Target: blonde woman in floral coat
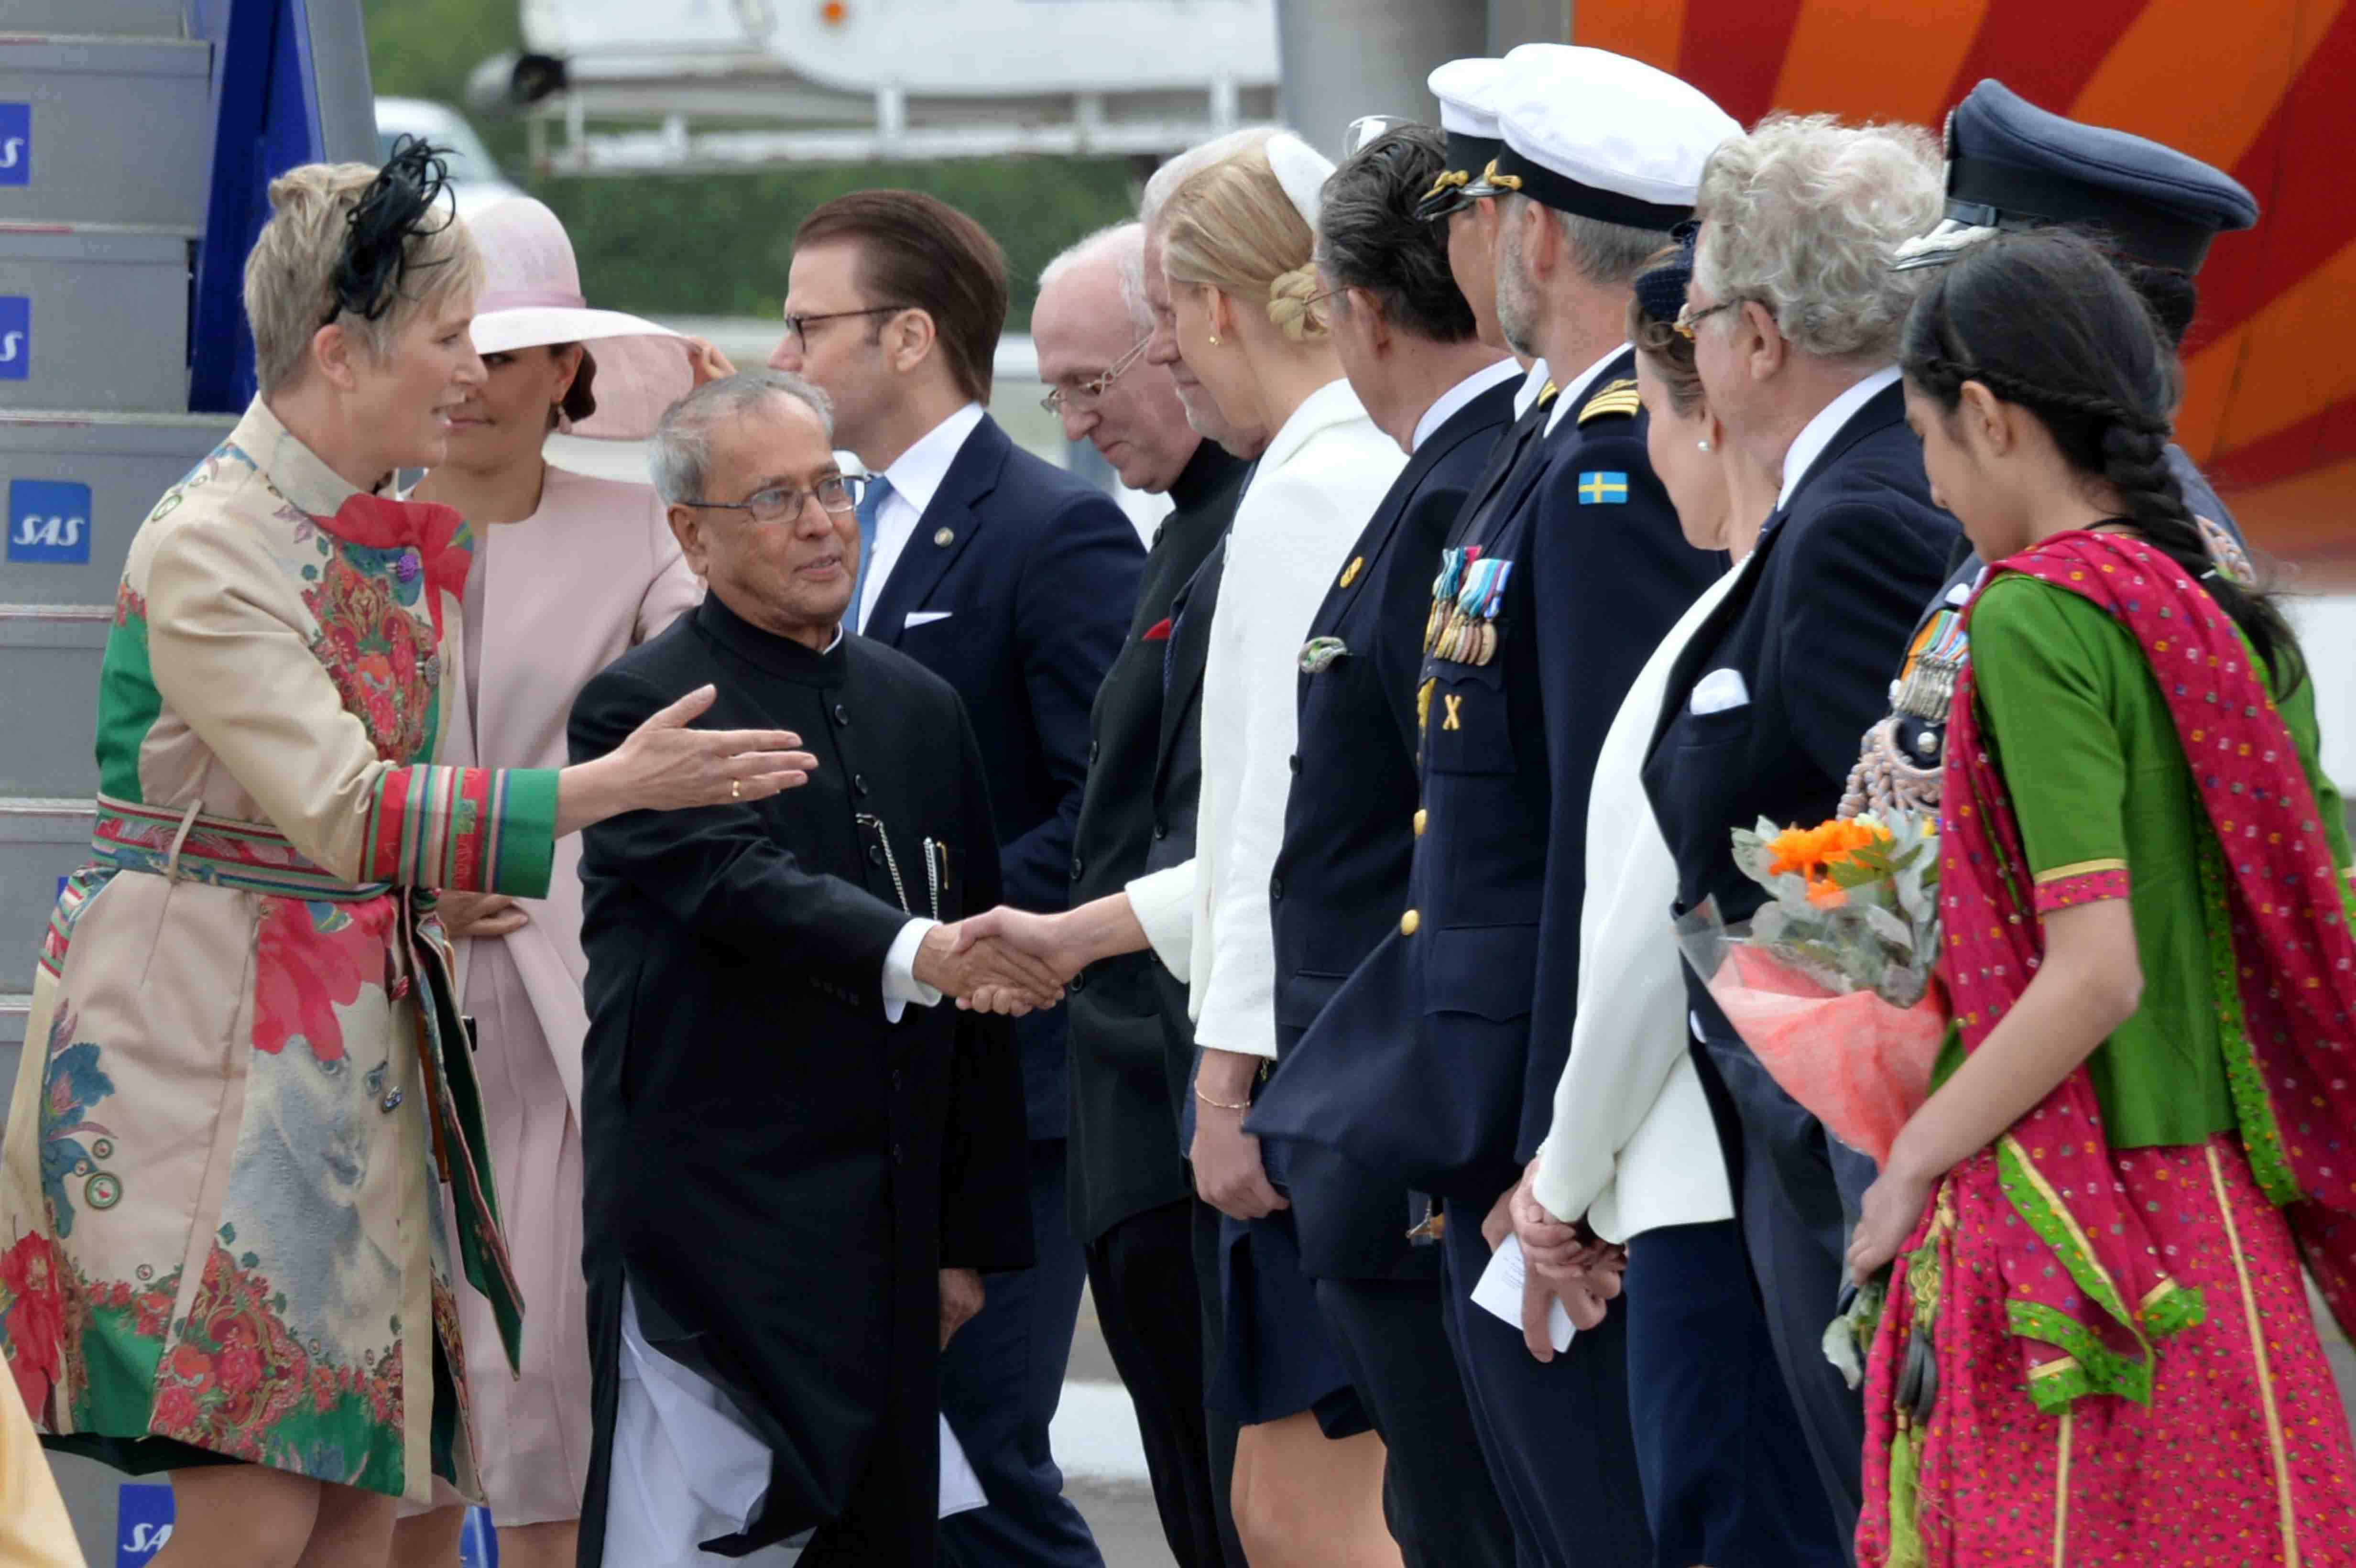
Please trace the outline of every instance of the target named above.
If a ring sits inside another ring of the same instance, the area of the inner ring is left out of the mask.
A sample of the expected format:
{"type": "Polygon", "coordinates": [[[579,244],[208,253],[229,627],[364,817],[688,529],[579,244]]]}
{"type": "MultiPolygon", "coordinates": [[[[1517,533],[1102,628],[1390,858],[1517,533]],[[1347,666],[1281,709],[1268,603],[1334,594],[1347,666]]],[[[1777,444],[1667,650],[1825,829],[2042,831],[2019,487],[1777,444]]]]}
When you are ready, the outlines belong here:
{"type": "Polygon", "coordinates": [[[471,539],[455,511],[375,495],[391,469],[441,461],[450,411],[485,375],[467,336],[481,262],[446,207],[438,159],[408,144],[384,167],[307,165],[279,178],[244,280],[262,392],[226,443],[160,501],[133,543],[100,679],[95,859],[67,882],[47,936],[0,1165],[0,1352],[49,1445],[173,1477],[178,1521],[159,1568],[318,1568],[383,1562],[396,1497],[427,1499],[434,1474],[476,1491],[454,1275],[487,1295],[512,1359],[521,1311],[502,1239],[466,1040],[429,889],[542,894],[557,837],[618,812],[762,797],[799,782],[810,762],[784,732],[690,730],[708,691],[659,714],[609,757],[562,771],[434,766],[450,708],[471,539]],[[459,1234],[447,1235],[436,1180],[450,1184],[459,1234]]]}

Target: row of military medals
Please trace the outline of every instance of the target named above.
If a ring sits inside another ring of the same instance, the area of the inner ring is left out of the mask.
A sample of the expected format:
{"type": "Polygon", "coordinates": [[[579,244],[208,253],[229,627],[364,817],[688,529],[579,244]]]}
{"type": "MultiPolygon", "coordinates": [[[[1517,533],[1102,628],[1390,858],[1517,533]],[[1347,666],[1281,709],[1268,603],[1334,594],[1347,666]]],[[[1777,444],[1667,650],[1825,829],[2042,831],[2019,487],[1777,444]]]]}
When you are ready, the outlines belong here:
{"type": "Polygon", "coordinates": [[[1483,556],[1480,545],[1446,549],[1433,590],[1433,602],[1427,624],[1424,652],[1441,660],[1483,666],[1494,660],[1499,641],[1494,621],[1514,565],[1510,560],[1483,556]]]}

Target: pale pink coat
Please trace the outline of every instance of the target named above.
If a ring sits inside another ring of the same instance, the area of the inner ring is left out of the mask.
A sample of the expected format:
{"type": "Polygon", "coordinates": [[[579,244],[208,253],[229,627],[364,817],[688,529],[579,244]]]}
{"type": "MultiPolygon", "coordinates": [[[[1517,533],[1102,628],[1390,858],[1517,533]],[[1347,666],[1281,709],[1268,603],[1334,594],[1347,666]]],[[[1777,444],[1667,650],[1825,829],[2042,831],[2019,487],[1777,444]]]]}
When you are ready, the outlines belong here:
{"type": "MultiPolygon", "coordinates": [[[[559,838],[548,899],[521,901],[530,923],[508,937],[458,943],[463,1005],[476,1019],[487,1137],[526,1308],[522,1374],[511,1379],[484,1307],[481,1326],[465,1314],[478,1303],[461,1297],[483,1486],[496,1523],[510,1526],[578,1518],[591,1432],[590,1374],[581,1260],[582,1174],[578,1121],[584,1034],[580,837],[559,838]]],[[[537,512],[515,523],[477,528],[479,612],[469,624],[469,657],[443,761],[466,765],[561,767],[568,763],[565,725],[574,696],[602,668],[663,629],[702,597],[702,583],[688,569],[649,486],[585,476],[550,465],[537,512]]]]}

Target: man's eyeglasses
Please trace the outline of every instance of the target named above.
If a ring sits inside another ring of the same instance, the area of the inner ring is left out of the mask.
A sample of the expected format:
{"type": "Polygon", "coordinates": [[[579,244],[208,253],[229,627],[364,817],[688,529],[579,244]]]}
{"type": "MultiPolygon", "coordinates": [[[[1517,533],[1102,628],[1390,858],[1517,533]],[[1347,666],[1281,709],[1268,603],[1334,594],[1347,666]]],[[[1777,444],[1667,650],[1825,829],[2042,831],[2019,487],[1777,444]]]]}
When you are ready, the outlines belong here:
{"type": "Polygon", "coordinates": [[[794,341],[798,352],[806,351],[808,347],[808,328],[813,325],[841,319],[892,314],[916,307],[899,304],[890,304],[819,314],[787,314],[783,318],[787,336],[794,341]]]}
{"type": "Polygon", "coordinates": [[[1041,400],[1041,406],[1050,414],[1061,416],[1067,412],[1081,414],[1092,411],[1096,404],[1114,382],[1139,360],[1151,341],[1150,333],[1101,373],[1070,389],[1059,387],[1050,389],[1041,400]]]}
{"type": "Polygon", "coordinates": [[[1696,313],[1689,302],[1681,308],[1672,328],[1680,336],[1689,341],[1696,339],[1696,329],[1701,322],[1715,315],[1742,303],[1738,297],[1708,306],[1696,313]]]}
{"type": "Polygon", "coordinates": [[[773,486],[757,491],[741,502],[691,500],[675,503],[693,508],[742,510],[747,512],[756,523],[772,524],[797,519],[813,497],[826,512],[839,515],[853,511],[870,481],[867,475],[827,475],[811,487],[773,486]]]}

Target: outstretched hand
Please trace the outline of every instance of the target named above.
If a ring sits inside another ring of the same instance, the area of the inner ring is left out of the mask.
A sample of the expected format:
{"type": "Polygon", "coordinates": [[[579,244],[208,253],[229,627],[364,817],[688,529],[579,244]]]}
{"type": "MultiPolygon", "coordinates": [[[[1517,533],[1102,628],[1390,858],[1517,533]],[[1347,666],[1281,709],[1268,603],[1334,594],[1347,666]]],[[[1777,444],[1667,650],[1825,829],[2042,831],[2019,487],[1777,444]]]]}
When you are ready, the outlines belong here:
{"type": "Polygon", "coordinates": [[[956,999],[960,1007],[1019,1016],[1059,1002],[1066,976],[1017,946],[994,936],[967,934],[962,928],[974,923],[936,926],[925,934],[911,969],[916,980],[956,999]]]}

